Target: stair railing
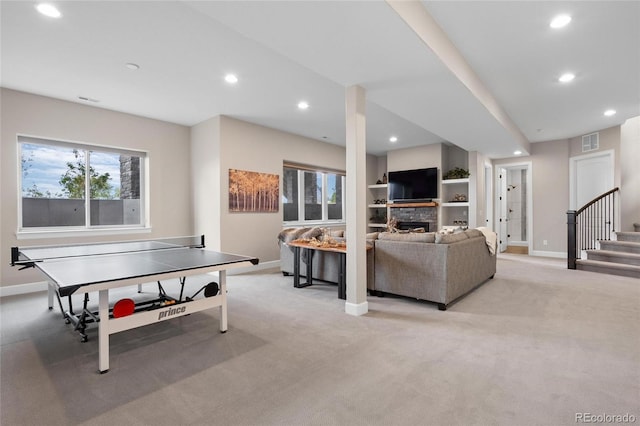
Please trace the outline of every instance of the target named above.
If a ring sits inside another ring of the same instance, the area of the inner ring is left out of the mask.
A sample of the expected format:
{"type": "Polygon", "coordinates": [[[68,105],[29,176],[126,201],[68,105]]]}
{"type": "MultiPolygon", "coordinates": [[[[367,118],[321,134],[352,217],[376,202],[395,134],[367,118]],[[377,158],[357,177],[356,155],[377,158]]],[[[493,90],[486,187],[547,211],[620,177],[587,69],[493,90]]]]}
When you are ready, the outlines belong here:
{"type": "Polygon", "coordinates": [[[597,197],[582,207],[578,210],[567,210],[568,237],[568,269],[576,269],[576,260],[581,258],[583,250],[591,250],[596,249],[597,242],[601,240],[611,240],[611,236],[615,232],[616,204],[616,194],[620,191],[617,187],[597,197]]]}

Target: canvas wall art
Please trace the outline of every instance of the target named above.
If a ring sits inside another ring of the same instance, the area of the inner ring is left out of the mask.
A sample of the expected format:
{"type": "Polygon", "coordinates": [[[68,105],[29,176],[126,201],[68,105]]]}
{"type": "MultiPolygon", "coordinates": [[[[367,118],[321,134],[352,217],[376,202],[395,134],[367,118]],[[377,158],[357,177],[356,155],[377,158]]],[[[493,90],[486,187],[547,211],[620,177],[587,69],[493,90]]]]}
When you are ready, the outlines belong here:
{"type": "Polygon", "coordinates": [[[233,169],[229,169],[229,212],[249,212],[274,213],[279,211],[279,175],[233,169]]]}

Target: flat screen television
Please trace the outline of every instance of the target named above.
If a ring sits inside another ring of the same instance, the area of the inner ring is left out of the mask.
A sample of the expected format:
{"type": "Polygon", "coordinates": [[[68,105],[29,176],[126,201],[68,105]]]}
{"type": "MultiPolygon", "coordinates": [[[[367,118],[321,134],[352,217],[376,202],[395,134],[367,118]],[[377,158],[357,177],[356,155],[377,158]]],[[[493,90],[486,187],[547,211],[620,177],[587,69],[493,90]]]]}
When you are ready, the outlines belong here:
{"type": "Polygon", "coordinates": [[[388,178],[389,198],[389,202],[425,202],[438,198],[438,178],[437,167],[411,170],[389,172],[388,178]]]}

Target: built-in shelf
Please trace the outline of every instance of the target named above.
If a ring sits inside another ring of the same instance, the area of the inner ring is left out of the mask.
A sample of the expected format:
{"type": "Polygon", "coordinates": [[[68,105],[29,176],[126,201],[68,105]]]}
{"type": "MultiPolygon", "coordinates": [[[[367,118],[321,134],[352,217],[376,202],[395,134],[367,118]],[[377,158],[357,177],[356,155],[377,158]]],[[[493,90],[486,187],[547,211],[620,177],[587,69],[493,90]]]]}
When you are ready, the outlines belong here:
{"type": "MultiPolygon", "coordinates": [[[[368,227],[374,229],[386,229],[387,213],[387,203],[376,203],[368,204],[370,220],[374,220],[368,223],[368,227]]],[[[386,201],[388,184],[384,183],[375,183],[368,186],[371,201],[376,200],[382,200],[386,201]]]]}
{"type": "Polygon", "coordinates": [[[461,184],[463,183],[468,184],[469,182],[469,178],[464,178],[460,179],[444,179],[440,182],[444,185],[445,184],[461,184]]]}
{"type": "Polygon", "coordinates": [[[388,186],[388,184],[372,184],[367,186],[369,187],[367,188],[374,189],[378,189],[387,188],[388,186]]]}
{"type": "Polygon", "coordinates": [[[443,207],[469,207],[469,202],[447,202],[439,204],[443,207]]]}
{"type": "Polygon", "coordinates": [[[369,223],[368,226],[372,228],[386,228],[387,226],[386,224],[376,223],[369,223]]]}
{"type": "Polygon", "coordinates": [[[462,178],[460,179],[445,179],[441,180],[442,188],[441,198],[441,212],[440,219],[442,226],[463,226],[457,224],[467,223],[470,205],[469,198],[469,190],[470,178],[462,178]],[[452,201],[457,199],[463,199],[466,201],[452,201]]]}

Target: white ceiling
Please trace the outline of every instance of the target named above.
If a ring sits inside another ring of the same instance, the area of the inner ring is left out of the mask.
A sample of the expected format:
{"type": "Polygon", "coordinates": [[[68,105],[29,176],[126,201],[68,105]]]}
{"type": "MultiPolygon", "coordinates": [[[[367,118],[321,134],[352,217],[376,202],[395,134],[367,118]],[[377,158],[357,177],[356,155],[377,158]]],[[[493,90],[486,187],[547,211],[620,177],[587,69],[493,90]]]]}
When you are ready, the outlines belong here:
{"type": "Polygon", "coordinates": [[[220,114],[332,143],[345,145],[345,88],[360,84],[367,92],[367,152],[378,155],[390,150],[446,141],[497,158],[513,156],[513,150],[529,151],[528,143],[573,137],[621,124],[628,118],[640,115],[640,2],[636,1],[470,1],[417,2],[435,19],[489,93],[489,102],[457,77],[457,71],[446,65],[400,15],[386,1],[90,1],[54,2],[64,16],[57,20],[37,14],[33,1],[1,1],[1,86],[81,103],[80,96],[97,100],[87,104],[190,126],[220,114]],[[570,13],[574,19],[568,27],[555,31],[548,26],[550,19],[558,13],[570,13]],[[565,70],[577,74],[574,81],[564,86],[556,80],[565,70]],[[231,87],[222,79],[227,72],[237,73],[240,83],[231,87]],[[496,117],[491,102],[506,114],[508,123],[496,117]],[[312,106],[304,112],[296,108],[297,102],[304,99],[312,106]],[[129,61],[141,65],[136,72],[124,67],[129,61]],[[618,111],[612,118],[602,114],[609,107],[618,111]],[[400,139],[393,145],[387,140],[394,134],[400,139]]]}

